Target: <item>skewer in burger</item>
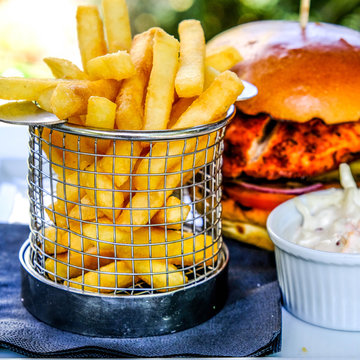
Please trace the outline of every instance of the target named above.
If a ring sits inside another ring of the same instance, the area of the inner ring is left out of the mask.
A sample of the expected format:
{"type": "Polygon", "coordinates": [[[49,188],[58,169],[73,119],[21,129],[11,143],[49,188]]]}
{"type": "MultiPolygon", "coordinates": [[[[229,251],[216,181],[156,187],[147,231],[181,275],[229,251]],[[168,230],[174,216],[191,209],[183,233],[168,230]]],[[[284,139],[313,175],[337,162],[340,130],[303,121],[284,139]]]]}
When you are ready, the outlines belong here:
{"type": "Polygon", "coordinates": [[[268,249],[274,248],[265,229],[266,219],[271,210],[281,203],[297,195],[338,185],[339,179],[337,169],[341,162],[349,162],[355,175],[360,175],[360,32],[340,26],[321,23],[309,23],[303,31],[298,22],[280,21],[261,21],[238,26],[223,33],[212,40],[208,46],[232,45],[238,49],[244,59],[232,69],[242,78],[257,86],[259,95],[247,101],[237,103],[237,115],[228,128],[225,137],[225,147],[223,169],[224,178],[223,217],[223,227],[225,235],[268,249]]]}

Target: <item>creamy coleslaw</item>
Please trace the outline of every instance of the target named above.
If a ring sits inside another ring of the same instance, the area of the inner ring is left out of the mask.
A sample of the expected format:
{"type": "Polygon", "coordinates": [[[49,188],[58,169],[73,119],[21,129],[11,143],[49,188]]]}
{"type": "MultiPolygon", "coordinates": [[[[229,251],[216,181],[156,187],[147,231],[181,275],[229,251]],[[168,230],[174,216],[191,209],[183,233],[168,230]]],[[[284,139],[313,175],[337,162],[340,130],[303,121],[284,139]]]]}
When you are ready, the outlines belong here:
{"type": "Polygon", "coordinates": [[[301,225],[296,231],[294,235],[293,241],[299,245],[318,250],[343,253],[360,253],[360,192],[352,175],[350,167],[346,164],[340,164],[340,182],[343,189],[330,189],[323,193],[308,194],[304,200],[295,199],[297,209],[301,213],[303,220],[301,225]]]}

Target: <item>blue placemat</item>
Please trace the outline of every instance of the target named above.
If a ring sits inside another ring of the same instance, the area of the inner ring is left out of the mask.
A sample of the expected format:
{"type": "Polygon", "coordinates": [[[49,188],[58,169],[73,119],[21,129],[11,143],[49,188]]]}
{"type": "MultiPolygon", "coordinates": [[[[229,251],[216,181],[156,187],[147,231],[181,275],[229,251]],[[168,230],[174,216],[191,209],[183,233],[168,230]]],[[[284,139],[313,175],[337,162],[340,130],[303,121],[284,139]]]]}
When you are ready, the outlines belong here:
{"type": "Polygon", "coordinates": [[[218,314],[208,321],[191,329],[168,335],[144,338],[121,339],[88,337],[58,330],[38,321],[26,311],[20,300],[20,264],[18,258],[18,252],[22,243],[27,239],[29,231],[26,226],[0,224],[0,346],[32,357],[120,357],[205,356],[210,357],[223,356],[233,357],[256,356],[274,353],[280,350],[281,328],[281,317],[280,294],[276,277],[274,257],[272,253],[241,244],[230,240],[226,240],[230,253],[229,276],[229,295],[226,305],[218,314]]]}

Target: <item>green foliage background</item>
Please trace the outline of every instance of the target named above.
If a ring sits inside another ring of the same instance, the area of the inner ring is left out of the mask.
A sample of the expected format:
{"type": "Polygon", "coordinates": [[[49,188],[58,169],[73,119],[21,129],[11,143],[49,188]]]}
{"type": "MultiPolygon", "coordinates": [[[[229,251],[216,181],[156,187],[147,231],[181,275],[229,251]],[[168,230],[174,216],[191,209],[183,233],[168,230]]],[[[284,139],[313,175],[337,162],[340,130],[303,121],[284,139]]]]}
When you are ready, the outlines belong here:
{"type": "MultiPolygon", "coordinates": [[[[211,39],[215,35],[235,25],[252,21],[270,19],[284,19],[297,20],[298,16],[300,0],[127,0],[130,12],[133,30],[134,34],[145,30],[151,26],[160,26],[173,35],[177,35],[177,25],[181,20],[189,18],[195,18],[202,22],[207,40],[211,39]]],[[[310,21],[317,21],[340,24],[359,30],[360,30],[360,0],[313,0],[311,4],[310,17],[310,21]]]]}

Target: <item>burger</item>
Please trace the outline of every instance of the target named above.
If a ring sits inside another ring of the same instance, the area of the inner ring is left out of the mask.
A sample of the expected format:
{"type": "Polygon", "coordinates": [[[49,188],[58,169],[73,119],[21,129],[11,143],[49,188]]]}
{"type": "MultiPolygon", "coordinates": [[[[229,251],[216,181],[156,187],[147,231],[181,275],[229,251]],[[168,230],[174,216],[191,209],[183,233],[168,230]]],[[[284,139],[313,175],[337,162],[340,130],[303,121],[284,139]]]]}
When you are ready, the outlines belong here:
{"type": "Polygon", "coordinates": [[[226,132],[223,165],[223,229],[224,235],[268,249],[273,247],[265,228],[267,216],[273,208],[294,196],[339,185],[338,167],[341,162],[350,163],[355,176],[360,175],[360,33],[345,27],[322,23],[309,23],[303,30],[297,22],[283,21],[260,21],[237,26],[215,37],[208,46],[233,45],[242,54],[243,60],[232,69],[241,78],[257,86],[259,95],[249,100],[237,103],[237,113],[226,132]]]}

